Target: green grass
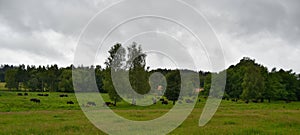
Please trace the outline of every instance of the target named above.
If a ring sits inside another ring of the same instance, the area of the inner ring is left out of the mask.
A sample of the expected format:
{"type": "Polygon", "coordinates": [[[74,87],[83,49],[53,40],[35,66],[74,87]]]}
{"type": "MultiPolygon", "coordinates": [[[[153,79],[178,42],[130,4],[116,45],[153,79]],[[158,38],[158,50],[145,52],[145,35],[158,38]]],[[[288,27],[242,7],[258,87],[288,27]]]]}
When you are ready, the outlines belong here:
{"type": "MultiPolygon", "coordinates": [[[[28,97],[22,96],[17,96],[17,92],[12,92],[0,91],[0,134],[10,135],[25,134],[104,134],[90,123],[81,110],[76,101],[76,98],[74,94],[68,94],[69,97],[63,98],[59,97],[60,93],[50,93],[49,97],[40,97],[36,95],[39,93],[30,92],[28,97]],[[33,103],[28,100],[31,98],[39,98],[42,102],[39,104],[33,103]],[[66,104],[67,101],[72,101],[76,103],[72,105],[66,104]]],[[[203,127],[198,127],[198,121],[205,103],[203,99],[202,102],[196,104],[195,108],[186,120],[175,130],[169,134],[256,134],[300,134],[300,102],[294,102],[287,104],[283,102],[261,103],[253,103],[247,104],[240,102],[237,103],[223,100],[217,112],[208,124],[203,127]]],[[[157,118],[166,113],[173,105],[161,105],[160,103],[147,107],[136,107],[124,102],[119,102],[117,107],[112,107],[113,111],[126,118],[134,120],[148,120],[157,118]]],[[[108,94],[103,94],[104,99],[108,100],[108,94]]]]}
{"type": "Polygon", "coordinates": [[[2,82],[0,82],[0,90],[9,90],[5,87],[6,83],[2,82]]]}

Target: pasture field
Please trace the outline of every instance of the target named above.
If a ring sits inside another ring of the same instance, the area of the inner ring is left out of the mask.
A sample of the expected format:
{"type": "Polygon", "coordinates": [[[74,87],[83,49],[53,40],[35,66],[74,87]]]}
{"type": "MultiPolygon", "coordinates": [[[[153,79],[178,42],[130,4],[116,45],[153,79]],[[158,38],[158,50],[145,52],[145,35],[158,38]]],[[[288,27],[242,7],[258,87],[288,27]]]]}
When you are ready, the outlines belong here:
{"type": "MultiPolygon", "coordinates": [[[[74,94],[70,93],[46,93],[50,96],[36,96],[40,93],[30,92],[28,96],[17,96],[17,92],[0,91],[0,134],[10,135],[27,134],[85,134],[89,135],[96,134],[104,134],[90,123],[81,110],[77,102],[74,94]],[[42,103],[36,103],[30,102],[30,98],[39,98],[42,103]],[[60,94],[67,94],[69,97],[59,97],[60,94]],[[75,104],[71,105],[65,103],[72,100],[75,104]]],[[[223,100],[217,112],[208,124],[203,127],[198,127],[198,122],[205,102],[204,99],[197,103],[193,111],[185,121],[175,130],[169,134],[244,134],[296,134],[294,135],[300,134],[300,102],[285,103],[283,102],[261,103],[252,103],[246,104],[242,102],[237,103],[225,100],[223,100]]],[[[119,102],[116,107],[110,107],[113,111],[126,118],[136,120],[147,120],[156,118],[166,113],[172,106],[171,104],[167,105],[156,104],[149,107],[140,107],[132,106],[124,102],[119,102]]],[[[102,94],[105,100],[108,100],[108,94],[102,94]]]]}

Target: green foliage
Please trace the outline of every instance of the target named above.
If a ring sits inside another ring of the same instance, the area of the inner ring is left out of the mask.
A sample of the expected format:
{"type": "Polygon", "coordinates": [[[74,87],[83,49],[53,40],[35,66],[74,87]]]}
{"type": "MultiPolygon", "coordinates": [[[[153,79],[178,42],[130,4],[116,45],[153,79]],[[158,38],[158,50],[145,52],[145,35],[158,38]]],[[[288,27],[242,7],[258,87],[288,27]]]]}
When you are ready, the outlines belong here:
{"type": "Polygon", "coordinates": [[[244,68],[244,75],[242,85],[243,91],[241,95],[242,98],[247,101],[251,99],[256,100],[261,99],[263,98],[263,94],[265,90],[265,81],[266,79],[263,74],[268,72],[265,69],[264,71],[264,67],[257,65],[252,61],[250,60],[244,68]]]}
{"type": "Polygon", "coordinates": [[[173,103],[174,105],[176,100],[177,101],[179,97],[180,89],[181,91],[181,79],[179,70],[174,70],[170,72],[166,75],[167,81],[167,88],[165,94],[165,95],[169,101],[170,100],[174,102],[173,103]]]}
{"type": "MultiPolygon", "coordinates": [[[[130,85],[138,94],[145,94],[149,92],[150,88],[150,83],[156,85],[151,87],[156,90],[161,83],[164,91],[168,85],[168,98],[171,100],[176,101],[176,90],[174,96],[170,96],[170,89],[176,88],[175,83],[178,83],[179,76],[175,79],[169,77],[167,85],[157,81],[161,81],[160,79],[156,80],[149,80],[149,76],[153,73],[158,72],[167,77],[177,70],[163,69],[158,69],[150,71],[148,66],[146,69],[146,55],[143,51],[140,45],[134,42],[127,49],[123,48],[121,44],[114,45],[109,51],[109,56],[105,62],[106,68],[101,68],[101,66],[81,67],[75,67],[72,65],[65,68],[60,68],[56,65],[38,66],[39,67],[21,65],[17,66],[1,65],[0,70],[0,82],[5,81],[6,88],[10,90],[24,90],[44,92],[56,92],[60,91],[67,92],[73,92],[74,90],[72,80],[72,69],[82,69],[77,72],[74,77],[76,77],[83,81],[80,84],[80,90],[85,91],[91,91],[95,89],[88,83],[84,83],[93,81],[92,78],[96,77],[96,83],[98,88],[101,93],[109,93],[111,100],[116,102],[121,100],[115,89],[116,87],[121,89],[124,93],[128,93],[128,98],[136,98],[131,96],[128,85],[130,85]],[[124,78],[125,76],[114,78],[119,83],[113,84],[111,75],[112,73],[119,74],[129,74],[129,80],[130,84],[125,83],[128,78],[124,78]],[[95,70],[95,75],[91,73],[95,70]]],[[[255,60],[245,57],[238,64],[230,66],[226,71],[227,76],[226,80],[225,93],[226,99],[231,99],[235,101],[241,99],[248,101],[263,102],[266,98],[269,102],[272,100],[284,100],[287,102],[300,100],[300,76],[291,70],[286,71],[281,68],[278,72],[275,68],[268,72],[267,68],[255,62],[255,60]]],[[[182,86],[184,86],[190,90],[197,88],[205,88],[199,95],[206,96],[210,93],[219,96],[220,91],[215,90],[220,88],[210,89],[217,86],[212,86],[212,79],[219,80],[213,77],[214,76],[222,75],[220,73],[206,72],[199,71],[200,83],[195,84],[192,79],[182,86]]],[[[190,91],[183,94],[192,94],[190,91]]]]}
{"type": "Polygon", "coordinates": [[[141,46],[137,46],[137,45],[134,41],[133,44],[128,47],[127,49],[128,53],[127,57],[128,59],[127,63],[127,67],[129,71],[129,77],[132,88],[138,93],[140,94],[144,94],[148,93],[150,89],[150,85],[148,83],[148,73],[145,69],[146,61],[146,55],[147,54],[143,53],[141,46]]]}
{"type": "Polygon", "coordinates": [[[115,44],[109,51],[109,56],[106,62],[105,61],[106,67],[106,68],[103,72],[104,77],[103,80],[103,89],[107,91],[111,100],[113,100],[115,104],[120,101],[121,101],[121,97],[118,94],[114,87],[112,80],[111,72],[116,72],[122,70],[124,67],[125,53],[125,49],[120,45],[122,44],[115,44]]]}
{"type": "Polygon", "coordinates": [[[61,73],[60,78],[60,80],[58,84],[58,89],[63,92],[73,92],[74,88],[73,89],[72,74],[72,70],[71,70],[67,69],[69,70],[65,70],[61,73]]]}
{"type": "Polygon", "coordinates": [[[17,69],[9,69],[11,70],[7,70],[5,74],[5,78],[6,86],[9,90],[14,89],[18,90],[19,88],[19,83],[17,79],[18,71],[17,69]]]}

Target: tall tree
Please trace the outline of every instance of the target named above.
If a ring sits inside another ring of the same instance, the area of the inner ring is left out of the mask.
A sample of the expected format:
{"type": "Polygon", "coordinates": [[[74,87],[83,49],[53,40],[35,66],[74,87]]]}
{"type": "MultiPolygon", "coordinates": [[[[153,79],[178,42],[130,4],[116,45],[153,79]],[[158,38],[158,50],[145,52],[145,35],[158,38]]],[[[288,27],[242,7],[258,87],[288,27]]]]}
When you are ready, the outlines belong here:
{"type": "Polygon", "coordinates": [[[179,70],[175,70],[170,72],[166,75],[167,81],[167,88],[165,94],[165,95],[169,101],[170,100],[173,101],[173,106],[177,100],[178,100],[180,92],[181,86],[181,79],[179,70]]]}
{"type": "Polygon", "coordinates": [[[17,69],[10,69],[6,71],[5,76],[6,87],[11,90],[12,89],[20,90],[19,89],[19,83],[17,79],[18,71],[17,69]]]}
{"type": "Polygon", "coordinates": [[[122,46],[121,44],[115,44],[109,51],[109,56],[105,62],[106,68],[104,71],[103,85],[103,89],[107,91],[111,100],[113,100],[115,105],[119,101],[121,101],[121,97],[120,97],[115,89],[112,81],[111,72],[116,72],[123,69],[125,58],[125,50],[122,46]]]}
{"type": "Polygon", "coordinates": [[[59,91],[66,92],[72,92],[74,91],[72,79],[72,70],[64,69],[66,70],[63,70],[60,76],[60,77],[59,81],[60,80],[58,84],[58,87],[59,91]]]}
{"type": "Polygon", "coordinates": [[[99,66],[96,66],[95,71],[96,82],[98,89],[100,93],[107,93],[107,91],[103,89],[103,74],[104,76],[103,72],[103,68],[102,70],[101,66],[97,65],[99,66]]]}
{"type": "Polygon", "coordinates": [[[148,72],[149,71],[145,70],[146,62],[146,55],[147,54],[143,53],[141,46],[137,46],[137,43],[133,42],[132,45],[131,45],[127,48],[128,52],[127,59],[128,57],[127,65],[128,71],[129,69],[129,74],[130,82],[132,87],[137,93],[141,94],[145,94],[149,92],[150,88],[150,87],[148,79],[148,72]]]}

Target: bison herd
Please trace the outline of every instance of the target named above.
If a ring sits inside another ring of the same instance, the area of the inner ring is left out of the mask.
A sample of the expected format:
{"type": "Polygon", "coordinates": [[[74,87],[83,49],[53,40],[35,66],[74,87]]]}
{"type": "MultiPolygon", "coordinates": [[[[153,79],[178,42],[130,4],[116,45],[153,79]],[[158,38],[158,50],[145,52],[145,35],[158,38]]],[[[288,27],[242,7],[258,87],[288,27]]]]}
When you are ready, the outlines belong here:
{"type": "MultiPolygon", "coordinates": [[[[178,100],[177,103],[182,104],[184,100],[186,104],[187,103],[194,103],[194,101],[196,98],[192,100],[191,99],[187,99],[183,100],[183,98],[179,98],[179,102],[178,100]]],[[[96,106],[96,103],[91,101],[88,101],[84,106],[84,104],[81,106],[86,107],[96,106]]],[[[157,98],[162,103],[160,104],[167,105],[169,104],[169,101],[166,99],[162,98],[157,98]]],[[[111,102],[106,102],[102,104],[104,105],[102,106],[108,106],[108,107],[112,106],[116,106],[116,104],[111,102]]],[[[41,103],[41,100],[37,98],[31,98],[30,101],[36,103],[41,103]]],[[[40,93],[38,94],[36,95],[38,96],[49,97],[49,94],[40,93]]],[[[26,93],[17,93],[17,96],[27,96],[30,94],[26,93]]],[[[68,97],[68,95],[66,94],[60,94],[59,97],[68,97]]],[[[156,104],[157,102],[156,98],[153,98],[152,97],[153,104],[156,104]]],[[[69,101],[66,102],[66,103],[71,105],[75,103],[74,102],[69,100],[69,101]]],[[[198,101],[200,102],[200,98],[198,101]]]]}
{"type": "MultiPolygon", "coordinates": [[[[41,100],[38,98],[30,98],[30,101],[36,103],[41,103],[41,100]]],[[[38,92],[37,96],[44,97],[49,97],[49,94],[39,93],[38,92]]],[[[27,93],[23,93],[25,94],[21,93],[17,93],[17,96],[27,96],[30,94],[27,93]]],[[[66,94],[60,94],[59,97],[68,97],[68,95],[66,94]]],[[[67,104],[74,104],[74,102],[72,101],[67,101],[67,104]]],[[[90,103],[90,104],[95,106],[95,103],[90,103]]]]}

